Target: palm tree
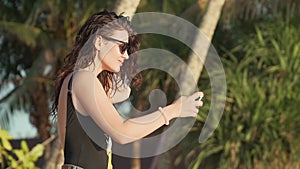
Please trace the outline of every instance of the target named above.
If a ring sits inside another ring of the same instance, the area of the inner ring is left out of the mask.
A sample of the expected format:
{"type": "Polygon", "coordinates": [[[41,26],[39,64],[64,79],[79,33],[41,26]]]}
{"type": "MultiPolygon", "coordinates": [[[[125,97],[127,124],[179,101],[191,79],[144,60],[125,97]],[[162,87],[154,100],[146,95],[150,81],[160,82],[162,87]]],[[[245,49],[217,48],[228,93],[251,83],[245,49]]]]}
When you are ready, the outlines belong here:
{"type": "MultiPolygon", "coordinates": [[[[45,139],[50,136],[50,131],[52,127],[49,119],[51,96],[52,98],[53,82],[58,68],[62,63],[67,50],[72,44],[73,38],[80,25],[93,13],[104,7],[111,8],[111,4],[106,1],[103,2],[74,0],[70,2],[60,1],[27,1],[1,1],[0,8],[1,12],[0,16],[1,60],[1,93],[5,90],[7,86],[13,86],[11,90],[4,95],[0,100],[1,105],[0,109],[1,113],[1,124],[9,123],[8,115],[19,109],[30,113],[30,121],[34,124],[38,131],[38,137],[45,139]]],[[[50,148],[45,154],[46,159],[50,156],[50,148]]]]}
{"type": "Polygon", "coordinates": [[[117,0],[115,4],[115,6],[113,10],[115,12],[118,14],[123,13],[124,11],[124,15],[127,16],[132,17],[136,11],[137,8],[140,2],[140,0],[131,0],[125,1],[121,0],[117,0]]]}
{"type": "MultiPolygon", "coordinates": [[[[117,0],[114,9],[112,10],[118,14],[125,12],[123,13],[125,14],[123,15],[131,17],[128,19],[132,19],[132,17],[135,13],[138,6],[140,2],[140,0],[130,0],[132,1],[117,0]]],[[[141,164],[139,159],[135,158],[136,159],[132,159],[132,169],[137,169],[141,168],[141,164]]],[[[134,143],[134,151],[138,152],[139,150],[139,143],[135,142],[137,143],[134,143]]]]}
{"type": "Polygon", "coordinates": [[[231,27],[232,22],[236,22],[237,20],[248,21],[252,21],[264,18],[266,20],[266,16],[271,17],[275,17],[281,14],[286,18],[284,19],[289,19],[300,15],[300,1],[298,0],[288,0],[284,1],[276,0],[263,0],[253,1],[233,0],[226,0],[226,2],[224,6],[224,11],[222,17],[223,23],[224,21],[223,28],[226,29],[230,29],[231,27]]]}
{"type": "Polygon", "coordinates": [[[49,44],[49,37],[46,32],[42,31],[41,28],[34,26],[36,21],[33,20],[34,14],[40,8],[36,8],[30,12],[30,1],[25,3],[9,2],[7,3],[15,7],[8,10],[9,6],[2,5],[1,7],[8,11],[12,10],[16,15],[12,16],[8,15],[10,13],[2,13],[0,24],[1,26],[1,33],[3,40],[4,51],[0,53],[6,62],[3,62],[2,81],[1,88],[13,83],[14,87],[11,91],[1,98],[0,102],[2,103],[1,111],[2,111],[6,117],[8,113],[12,113],[16,109],[23,109],[28,112],[30,111],[32,123],[37,127],[39,135],[44,139],[49,136],[47,130],[50,126],[48,118],[49,114],[47,99],[40,99],[43,98],[47,98],[46,85],[49,74],[43,75],[41,70],[46,64],[50,64],[54,61],[50,59],[46,60],[46,57],[52,54],[52,49],[45,44],[49,44]],[[18,10],[18,8],[23,8],[23,11],[18,10]],[[24,15],[29,12],[26,17],[24,15]],[[36,115],[38,111],[40,115],[36,115]],[[21,15],[23,17],[17,17],[21,15]]]}
{"type": "MultiPolygon", "coordinates": [[[[216,14],[215,16],[219,15],[222,23],[221,29],[231,29],[231,25],[236,24],[236,22],[241,21],[245,22],[252,21],[256,21],[260,19],[265,19],[276,17],[281,12],[287,21],[294,16],[299,16],[300,12],[295,9],[299,9],[299,1],[292,1],[294,0],[286,1],[280,1],[276,0],[272,1],[265,0],[255,1],[229,0],[226,0],[223,9],[222,15],[216,14]]],[[[216,165],[217,154],[223,150],[222,146],[212,142],[212,141],[198,146],[202,148],[194,148],[190,151],[185,159],[187,163],[190,163],[188,168],[199,168],[200,165],[205,169],[208,163],[207,169],[211,167],[209,163],[215,163],[216,165]],[[194,156],[196,152],[199,152],[198,156],[194,156]],[[195,157],[198,159],[192,160],[190,159],[195,157]],[[202,165],[203,163],[205,167],[203,167],[202,165]]],[[[188,62],[193,71],[195,70],[196,75],[197,80],[201,74],[203,64],[201,63],[199,59],[194,59],[191,54],[188,62]]],[[[202,29],[201,26],[205,26],[204,22],[200,27],[201,31],[207,35],[209,40],[213,39],[212,38],[212,34],[209,32],[202,29]]],[[[203,50],[200,56],[204,56],[204,61],[205,59],[207,51],[203,50]]],[[[209,2],[212,3],[212,2],[217,3],[217,2],[213,0],[209,2]]],[[[207,21],[212,21],[216,19],[210,19],[207,21]]],[[[213,9],[219,9],[217,6],[213,9]]],[[[199,123],[203,123],[202,119],[199,123]]],[[[214,29],[207,29],[212,31],[214,29]]],[[[218,165],[214,166],[218,168],[218,165]]],[[[202,19],[205,20],[205,17],[202,19]]],[[[234,156],[231,157],[234,158],[234,156]]]]}
{"type": "MultiPolygon", "coordinates": [[[[198,81],[200,77],[200,75],[202,71],[203,65],[205,61],[207,53],[209,49],[211,40],[212,40],[217,24],[221,15],[221,13],[225,0],[215,0],[211,1],[207,1],[207,3],[205,13],[199,26],[199,29],[202,34],[200,34],[196,35],[194,43],[193,48],[199,48],[197,47],[201,46],[201,52],[199,57],[195,54],[191,52],[191,53],[188,58],[188,66],[191,70],[195,76],[195,80],[198,81]],[[203,34],[207,37],[207,39],[204,39],[202,33],[203,34]],[[200,56],[201,60],[199,58],[200,56]]],[[[189,90],[190,89],[188,81],[187,81],[182,80],[187,83],[183,83],[183,89],[189,90]]],[[[195,49],[191,50],[195,51],[195,49]]]]}

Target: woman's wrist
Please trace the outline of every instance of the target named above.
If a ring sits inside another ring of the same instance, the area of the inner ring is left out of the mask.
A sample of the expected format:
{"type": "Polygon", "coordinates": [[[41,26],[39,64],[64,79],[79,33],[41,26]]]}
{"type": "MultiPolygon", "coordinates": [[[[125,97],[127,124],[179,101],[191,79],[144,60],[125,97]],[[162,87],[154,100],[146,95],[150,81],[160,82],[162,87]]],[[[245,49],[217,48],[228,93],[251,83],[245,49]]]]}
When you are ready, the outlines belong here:
{"type": "Polygon", "coordinates": [[[169,105],[163,108],[164,109],[164,113],[166,117],[169,121],[179,116],[176,116],[177,112],[176,114],[176,110],[174,106],[175,105],[170,104],[172,105],[169,105]]]}
{"type": "Polygon", "coordinates": [[[160,107],[158,109],[162,116],[164,120],[165,124],[165,125],[169,125],[169,120],[170,120],[166,114],[164,108],[160,107]]]}

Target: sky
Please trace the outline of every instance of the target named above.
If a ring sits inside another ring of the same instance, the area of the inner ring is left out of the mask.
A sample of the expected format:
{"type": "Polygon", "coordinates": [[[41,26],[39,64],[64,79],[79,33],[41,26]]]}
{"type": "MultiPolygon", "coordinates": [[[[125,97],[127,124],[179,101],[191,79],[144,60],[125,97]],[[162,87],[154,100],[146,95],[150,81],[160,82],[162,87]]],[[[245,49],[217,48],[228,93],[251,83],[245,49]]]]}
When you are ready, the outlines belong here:
{"type": "MultiPolygon", "coordinates": [[[[18,139],[31,138],[35,137],[37,134],[37,129],[30,123],[29,118],[29,113],[19,110],[14,110],[14,113],[10,114],[9,115],[9,122],[8,131],[10,135],[14,137],[14,139],[18,139]]],[[[1,98],[11,91],[14,87],[12,84],[8,84],[8,85],[2,88],[0,94],[0,98],[1,98]]],[[[6,109],[5,104],[1,104],[0,110],[4,110],[6,109]]],[[[1,111],[0,111],[0,113],[5,113],[1,111]]],[[[2,126],[1,123],[0,126],[2,126]]]]}
{"type": "Polygon", "coordinates": [[[30,123],[29,118],[29,114],[22,111],[15,111],[13,115],[12,114],[10,118],[9,129],[9,134],[13,136],[15,140],[16,139],[32,138],[35,137],[37,134],[37,129],[30,123]]]}

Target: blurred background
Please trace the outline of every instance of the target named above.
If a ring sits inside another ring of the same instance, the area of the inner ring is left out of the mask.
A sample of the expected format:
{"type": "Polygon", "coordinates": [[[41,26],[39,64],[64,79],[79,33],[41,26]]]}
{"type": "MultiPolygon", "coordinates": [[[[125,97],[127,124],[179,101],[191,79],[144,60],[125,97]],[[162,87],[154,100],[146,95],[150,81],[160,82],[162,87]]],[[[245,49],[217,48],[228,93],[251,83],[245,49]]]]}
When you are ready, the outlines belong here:
{"type": "MultiPolygon", "coordinates": [[[[54,88],[54,82],[58,69],[62,66],[65,56],[70,50],[77,32],[86,19],[93,13],[106,9],[111,10],[131,16],[135,13],[146,12],[162,12],[178,16],[190,22],[200,29],[211,41],[218,53],[222,62],[226,76],[227,87],[226,104],[220,123],[208,140],[203,143],[199,144],[198,139],[209,109],[211,98],[211,86],[208,74],[199,61],[193,59],[193,50],[176,40],[166,36],[149,34],[141,36],[142,49],[150,48],[158,48],[167,50],[177,55],[189,65],[198,63],[200,65],[192,70],[197,76],[199,90],[204,91],[206,96],[203,100],[205,105],[200,111],[194,126],[186,137],[172,149],[165,153],[149,159],[122,159],[133,169],[149,168],[170,169],[238,169],[242,168],[257,169],[271,168],[276,169],[295,169],[300,168],[300,117],[299,112],[300,94],[300,0],[150,0],[97,0],[48,0],[0,0],[0,150],[0,168],[57,168],[62,158],[61,151],[58,147],[55,117],[50,115],[50,109],[54,88]]],[[[141,72],[144,77],[142,88],[132,90],[131,100],[137,109],[146,111],[149,107],[149,102],[145,101],[153,89],[161,89],[167,94],[168,104],[173,101],[179,88],[171,76],[158,70],[149,70],[141,72]]],[[[160,131],[164,130],[163,126],[160,131]]]]}

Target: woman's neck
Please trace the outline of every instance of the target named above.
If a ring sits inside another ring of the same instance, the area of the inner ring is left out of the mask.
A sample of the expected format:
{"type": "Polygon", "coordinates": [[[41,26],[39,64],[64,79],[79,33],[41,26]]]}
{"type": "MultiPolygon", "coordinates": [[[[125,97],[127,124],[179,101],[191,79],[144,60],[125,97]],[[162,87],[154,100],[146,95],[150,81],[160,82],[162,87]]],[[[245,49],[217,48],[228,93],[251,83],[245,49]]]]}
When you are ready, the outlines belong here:
{"type": "Polygon", "coordinates": [[[88,71],[92,72],[95,76],[97,76],[103,71],[101,62],[98,58],[98,53],[97,53],[93,63],[91,64],[85,68],[81,69],[82,70],[88,71]]]}

